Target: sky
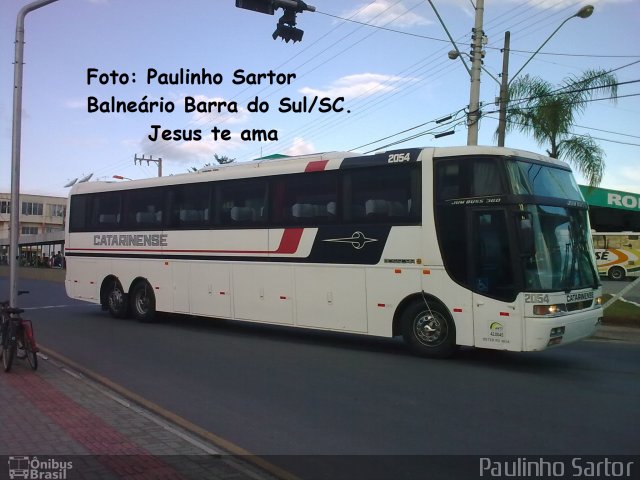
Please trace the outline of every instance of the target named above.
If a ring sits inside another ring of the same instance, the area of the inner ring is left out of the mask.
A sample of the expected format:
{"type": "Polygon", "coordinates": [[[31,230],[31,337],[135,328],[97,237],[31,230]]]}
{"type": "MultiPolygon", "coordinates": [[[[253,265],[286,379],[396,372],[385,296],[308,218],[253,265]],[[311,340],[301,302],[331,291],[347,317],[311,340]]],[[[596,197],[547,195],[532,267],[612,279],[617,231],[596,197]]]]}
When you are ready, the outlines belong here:
{"type": "MultiPolygon", "coordinates": [[[[156,163],[134,162],[135,156],[162,158],[163,175],[178,174],[214,161],[214,154],[242,162],[277,153],[291,155],[333,151],[369,152],[409,147],[466,145],[467,133],[464,117],[469,101],[470,77],[461,61],[447,58],[452,46],[427,0],[310,0],[317,11],[297,14],[297,27],[304,31],[303,41],[294,43],[271,38],[282,10],[272,16],[238,8],[233,0],[60,0],[29,14],[26,19],[20,190],[24,193],[67,196],[69,181],[92,174],[91,180],[113,180],[113,175],[134,179],[157,176],[156,163]],[[154,112],[90,112],[91,98],[104,109],[111,98],[143,107],[154,101],[154,112]],[[182,71],[210,73],[214,84],[160,84],[160,80],[182,71]],[[286,111],[288,105],[306,98],[309,106],[315,96],[327,99],[310,113],[286,111]],[[270,84],[268,75],[255,85],[256,74],[271,72],[289,80],[289,84],[270,84]],[[266,139],[242,139],[242,131],[264,130],[266,139]],[[191,104],[215,107],[213,112],[186,111],[191,104]],[[149,136],[166,129],[171,138],[152,141],[149,136]],[[191,141],[174,141],[174,129],[191,141]],[[210,132],[229,130],[229,140],[210,132]],[[434,121],[452,115],[452,121],[438,124],[434,121]],[[434,133],[453,131],[451,135],[435,138],[434,133]],[[254,111],[256,96],[264,111],[254,111]],[[159,74],[148,81],[149,71],[159,74]]],[[[592,17],[569,19],[519,75],[535,75],[555,85],[590,68],[614,70],[620,83],[617,103],[597,94],[577,120],[574,133],[593,136],[606,154],[606,169],[601,187],[640,193],[640,34],[640,0],[590,0],[595,7],[592,17]]],[[[587,4],[570,0],[485,0],[484,28],[487,41],[481,84],[482,117],[479,133],[479,145],[496,145],[498,78],[502,68],[502,48],[505,30],[511,31],[510,75],[514,75],[563,21],[587,4]]],[[[0,10],[0,192],[10,192],[15,17],[25,0],[2,0],[0,10]]],[[[468,53],[474,18],[473,0],[432,0],[460,50],[468,53]]],[[[544,153],[547,148],[518,133],[508,133],[505,146],[544,153]]],[[[587,182],[577,173],[579,183],[587,182]]]]}

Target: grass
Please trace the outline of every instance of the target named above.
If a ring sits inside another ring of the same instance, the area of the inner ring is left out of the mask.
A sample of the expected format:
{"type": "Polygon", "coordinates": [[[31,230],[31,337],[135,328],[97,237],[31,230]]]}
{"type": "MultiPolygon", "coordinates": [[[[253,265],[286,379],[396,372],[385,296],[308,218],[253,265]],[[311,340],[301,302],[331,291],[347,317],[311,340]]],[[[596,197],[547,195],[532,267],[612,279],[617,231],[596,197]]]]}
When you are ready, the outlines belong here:
{"type": "MultiPolygon", "coordinates": [[[[603,324],[619,325],[640,327],[640,307],[630,303],[618,300],[608,307],[604,312],[603,324]]],[[[605,303],[613,296],[609,294],[603,295],[605,303]]]]}

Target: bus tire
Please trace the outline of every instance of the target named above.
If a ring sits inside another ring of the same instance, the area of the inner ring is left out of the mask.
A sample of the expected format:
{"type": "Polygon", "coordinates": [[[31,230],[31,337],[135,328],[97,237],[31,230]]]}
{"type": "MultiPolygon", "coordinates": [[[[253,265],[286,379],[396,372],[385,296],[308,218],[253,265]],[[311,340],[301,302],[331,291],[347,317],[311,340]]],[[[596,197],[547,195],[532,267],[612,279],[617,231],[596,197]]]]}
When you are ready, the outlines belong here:
{"type": "Polygon", "coordinates": [[[626,274],[625,270],[621,267],[617,266],[613,266],[608,272],[608,276],[611,280],[615,280],[617,281],[622,280],[625,278],[626,274]]]}
{"type": "Polygon", "coordinates": [[[107,294],[107,307],[110,314],[115,318],[126,318],[129,313],[129,304],[127,296],[118,280],[114,280],[107,294]]]}
{"type": "Polygon", "coordinates": [[[424,299],[416,301],[409,305],[403,313],[401,326],[403,338],[413,353],[422,357],[443,358],[449,357],[457,351],[455,326],[451,317],[443,306],[438,303],[424,299]]]}
{"type": "Polygon", "coordinates": [[[135,284],[131,292],[131,310],[134,316],[138,321],[147,323],[154,321],[156,312],[156,302],[154,293],[152,288],[147,281],[141,281],[135,284]]]}

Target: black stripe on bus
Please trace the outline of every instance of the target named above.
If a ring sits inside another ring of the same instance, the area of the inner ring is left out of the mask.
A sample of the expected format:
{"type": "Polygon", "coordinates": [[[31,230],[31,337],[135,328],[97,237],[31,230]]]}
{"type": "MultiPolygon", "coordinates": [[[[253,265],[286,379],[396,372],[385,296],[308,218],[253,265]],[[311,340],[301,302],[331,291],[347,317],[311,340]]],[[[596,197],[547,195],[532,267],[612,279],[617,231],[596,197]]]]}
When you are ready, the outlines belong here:
{"type": "Polygon", "coordinates": [[[307,257],[286,256],[221,255],[164,253],[160,251],[155,253],[85,252],[66,251],[66,257],[129,259],[179,260],[217,261],[239,262],[298,263],[375,265],[380,263],[382,256],[391,228],[390,226],[369,226],[357,229],[340,226],[332,226],[319,228],[310,252],[307,257]]]}
{"type": "Polygon", "coordinates": [[[409,149],[394,150],[367,156],[360,156],[344,158],[340,165],[340,169],[360,168],[372,166],[379,166],[398,163],[403,163],[416,162],[422,150],[419,148],[407,148],[409,149]]]}

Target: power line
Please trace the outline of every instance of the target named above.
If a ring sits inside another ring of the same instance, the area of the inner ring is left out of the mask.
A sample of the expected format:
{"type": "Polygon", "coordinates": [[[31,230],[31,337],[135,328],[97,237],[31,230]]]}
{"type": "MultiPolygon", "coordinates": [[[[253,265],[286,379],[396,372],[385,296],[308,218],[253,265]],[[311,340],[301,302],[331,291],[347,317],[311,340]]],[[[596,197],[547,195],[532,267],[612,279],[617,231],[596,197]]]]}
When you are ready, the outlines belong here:
{"type": "MultiPolygon", "coordinates": [[[[633,94],[621,95],[606,97],[599,98],[586,100],[578,102],[572,101],[562,102],[562,104],[567,105],[578,103],[589,103],[599,101],[621,99],[619,98],[624,98],[640,96],[640,93],[635,93],[633,94]]],[[[520,110],[528,110],[536,108],[535,105],[531,107],[524,107],[520,110]]],[[[485,113],[488,114],[494,113],[498,113],[500,110],[493,110],[485,113]]],[[[536,97],[531,97],[534,98],[536,97]]]]}
{"type": "Polygon", "coordinates": [[[575,124],[574,127],[582,128],[590,130],[598,131],[600,132],[613,134],[632,138],[636,138],[640,139],[640,136],[622,133],[608,130],[600,129],[593,127],[589,127],[575,124]]]}
{"type": "MultiPolygon", "coordinates": [[[[609,139],[601,137],[597,137],[586,134],[582,134],[572,131],[567,133],[572,135],[585,138],[589,138],[597,140],[624,145],[632,146],[636,146],[640,147],[640,144],[638,143],[625,142],[617,140],[609,139]]],[[[489,116],[486,118],[490,118],[498,121],[498,118],[489,116]]],[[[521,125],[526,125],[520,122],[512,122],[521,125]]],[[[591,128],[593,130],[597,130],[599,129],[591,128]]],[[[618,134],[615,132],[608,132],[611,133],[618,134]]],[[[588,127],[580,127],[583,128],[590,128],[588,127]]],[[[639,137],[632,136],[632,137],[639,138],[639,137]]],[[[574,125],[577,127],[579,125],[574,125]]],[[[606,131],[607,130],[601,130],[606,131]]]]}
{"type": "MultiPolygon", "coordinates": [[[[446,39],[438,38],[414,33],[376,25],[370,23],[359,21],[320,11],[315,11],[317,13],[344,21],[349,22],[398,34],[447,43],[450,42],[446,39]]],[[[563,52],[538,52],[537,55],[561,56],[578,57],[603,58],[640,58],[640,54],[622,54],[618,55],[604,54],[575,54],[563,52]]],[[[526,50],[510,49],[514,53],[521,53],[530,54],[535,52],[526,50]]],[[[495,50],[502,50],[502,47],[494,47],[488,45],[483,48],[495,50]]],[[[543,13],[551,7],[536,14],[537,15],[543,13]]],[[[562,10],[567,10],[573,7],[572,5],[562,10]]],[[[522,21],[530,21],[530,18],[528,18],[522,21]]],[[[543,19],[539,21],[549,20],[543,19]]]]}
{"type": "Polygon", "coordinates": [[[637,143],[625,142],[617,140],[610,139],[588,135],[581,134],[574,132],[569,132],[573,135],[581,137],[590,138],[597,140],[624,145],[632,146],[636,146],[640,147],[640,144],[637,143]]]}
{"type": "Polygon", "coordinates": [[[447,119],[442,121],[437,121],[440,119],[434,119],[403,130],[387,136],[353,148],[348,150],[351,151],[375,144],[380,142],[408,132],[429,124],[432,123],[437,123],[437,127],[445,126],[449,124],[453,121],[457,120],[457,115],[465,109],[463,108],[449,115],[447,119]]]}
{"type": "Polygon", "coordinates": [[[355,20],[349,19],[325,12],[320,11],[316,10],[316,14],[317,13],[327,16],[345,21],[354,23],[369,27],[404,35],[409,36],[436,41],[440,42],[449,43],[449,40],[445,39],[428,36],[394,29],[389,28],[355,20]]]}
{"type": "MultiPolygon", "coordinates": [[[[594,58],[640,58],[640,54],[630,55],[621,55],[599,54],[580,54],[553,52],[537,52],[536,56],[544,55],[553,56],[581,57],[594,58]]],[[[509,49],[510,53],[517,53],[530,54],[536,52],[524,50],[509,49]]],[[[502,51],[502,47],[484,46],[488,49],[498,50],[502,51]]]]}

